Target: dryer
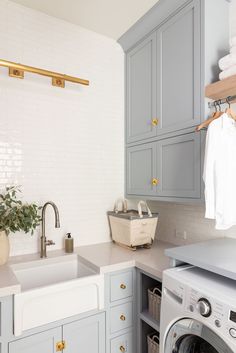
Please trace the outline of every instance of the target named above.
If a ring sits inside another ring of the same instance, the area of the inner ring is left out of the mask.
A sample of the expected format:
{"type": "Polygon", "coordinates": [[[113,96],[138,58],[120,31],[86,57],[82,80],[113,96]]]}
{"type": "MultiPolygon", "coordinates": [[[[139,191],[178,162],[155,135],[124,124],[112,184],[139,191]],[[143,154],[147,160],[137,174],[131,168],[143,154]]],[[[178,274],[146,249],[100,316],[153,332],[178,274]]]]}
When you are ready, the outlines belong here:
{"type": "Polygon", "coordinates": [[[164,271],[163,278],[163,291],[161,315],[160,336],[160,353],[236,353],[236,281],[231,280],[204,270],[191,266],[185,266],[164,271]]]}

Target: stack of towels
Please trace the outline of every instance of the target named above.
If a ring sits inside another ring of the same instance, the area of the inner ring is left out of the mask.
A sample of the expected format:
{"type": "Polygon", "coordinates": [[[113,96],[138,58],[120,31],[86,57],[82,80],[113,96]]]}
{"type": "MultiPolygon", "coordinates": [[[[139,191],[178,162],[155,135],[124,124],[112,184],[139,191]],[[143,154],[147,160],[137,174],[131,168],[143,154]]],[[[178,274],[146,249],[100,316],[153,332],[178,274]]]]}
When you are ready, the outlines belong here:
{"type": "Polygon", "coordinates": [[[233,37],[230,44],[231,46],[230,50],[230,54],[226,55],[226,56],[219,60],[219,66],[222,71],[219,76],[219,79],[222,80],[231,76],[236,75],[236,37],[233,37]]]}

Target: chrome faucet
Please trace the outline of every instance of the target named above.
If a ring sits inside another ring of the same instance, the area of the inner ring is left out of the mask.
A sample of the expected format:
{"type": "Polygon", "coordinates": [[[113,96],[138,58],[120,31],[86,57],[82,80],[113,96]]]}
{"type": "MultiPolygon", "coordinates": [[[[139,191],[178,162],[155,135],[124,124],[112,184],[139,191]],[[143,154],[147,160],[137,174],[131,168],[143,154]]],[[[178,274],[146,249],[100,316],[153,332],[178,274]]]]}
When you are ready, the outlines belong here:
{"type": "Polygon", "coordinates": [[[40,257],[42,258],[46,258],[47,256],[47,252],[46,250],[47,246],[54,245],[56,244],[51,240],[47,240],[46,238],[45,231],[45,215],[47,206],[50,205],[52,206],[55,214],[55,228],[60,228],[59,212],[57,207],[55,203],[50,201],[45,203],[42,209],[42,229],[41,244],[41,248],[40,257]]]}

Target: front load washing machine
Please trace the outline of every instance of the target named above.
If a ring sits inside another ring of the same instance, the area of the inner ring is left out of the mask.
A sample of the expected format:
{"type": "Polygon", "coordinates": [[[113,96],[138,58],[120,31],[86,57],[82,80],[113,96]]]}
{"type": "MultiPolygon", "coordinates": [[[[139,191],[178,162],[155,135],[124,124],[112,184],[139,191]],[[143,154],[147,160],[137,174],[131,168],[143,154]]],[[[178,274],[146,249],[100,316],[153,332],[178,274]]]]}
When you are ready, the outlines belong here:
{"type": "Polygon", "coordinates": [[[161,315],[160,338],[160,353],[236,353],[236,281],[231,280],[204,270],[191,266],[184,266],[164,271],[163,277],[163,291],[161,315]]]}

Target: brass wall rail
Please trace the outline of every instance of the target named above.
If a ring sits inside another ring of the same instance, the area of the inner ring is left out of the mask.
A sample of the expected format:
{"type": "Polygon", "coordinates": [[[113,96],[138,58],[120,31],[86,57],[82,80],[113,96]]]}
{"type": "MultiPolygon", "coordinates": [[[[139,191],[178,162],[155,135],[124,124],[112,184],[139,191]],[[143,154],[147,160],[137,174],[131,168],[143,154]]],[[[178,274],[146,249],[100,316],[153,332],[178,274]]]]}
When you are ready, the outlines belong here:
{"type": "Polygon", "coordinates": [[[24,77],[24,72],[28,72],[44,76],[51,77],[52,79],[52,85],[55,86],[63,88],[65,87],[65,81],[67,81],[79,84],[85,85],[89,85],[89,81],[84,79],[79,78],[62,74],[55,72],[34,67],[29,66],[17,63],[4,60],[0,59],[0,66],[7,67],[9,68],[9,76],[23,79],[24,77]]]}

